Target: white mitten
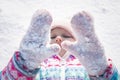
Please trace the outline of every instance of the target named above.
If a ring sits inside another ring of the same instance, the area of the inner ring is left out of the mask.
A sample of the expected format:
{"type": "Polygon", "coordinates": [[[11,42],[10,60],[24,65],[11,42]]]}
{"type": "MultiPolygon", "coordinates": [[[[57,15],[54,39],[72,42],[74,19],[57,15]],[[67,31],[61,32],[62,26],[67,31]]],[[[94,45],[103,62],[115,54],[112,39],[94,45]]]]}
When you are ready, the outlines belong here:
{"type": "Polygon", "coordinates": [[[56,54],[60,51],[60,47],[56,44],[52,44],[52,45],[49,44],[50,36],[50,32],[51,28],[52,18],[48,11],[44,10],[39,10],[34,13],[36,14],[34,14],[29,28],[20,45],[20,48],[19,49],[22,56],[25,60],[25,62],[26,66],[30,69],[34,69],[38,67],[42,61],[43,61],[49,57],[54,54],[56,54]]]}
{"type": "Polygon", "coordinates": [[[78,13],[73,16],[71,21],[71,25],[73,29],[73,30],[75,33],[76,41],[74,42],[65,41],[62,43],[62,47],[67,50],[71,52],[77,56],[82,64],[84,65],[82,66],[85,66],[90,76],[91,75],[95,75],[93,76],[101,75],[105,70],[107,66],[107,63],[106,56],[105,56],[103,48],[97,38],[94,31],[93,21],[91,17],[92,16],[90,16],[85,12],[80,12],[82,13],[78,13]]]}

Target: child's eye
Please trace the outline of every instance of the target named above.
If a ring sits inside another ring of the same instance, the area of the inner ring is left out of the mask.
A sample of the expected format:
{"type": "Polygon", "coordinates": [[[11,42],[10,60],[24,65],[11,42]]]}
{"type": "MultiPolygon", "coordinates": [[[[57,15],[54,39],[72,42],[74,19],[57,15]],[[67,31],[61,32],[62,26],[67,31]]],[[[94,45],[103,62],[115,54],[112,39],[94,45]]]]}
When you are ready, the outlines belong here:
{"type": "Polygon", "coordinates": [[[51,39],[55,39],[57,37],[55,36],[51,36],[51,39]]]}
{"type": "Polygon", "coordinates": [[[65,38],[72,38],[72,36],[64,35],[62,36],[65,38]]]}

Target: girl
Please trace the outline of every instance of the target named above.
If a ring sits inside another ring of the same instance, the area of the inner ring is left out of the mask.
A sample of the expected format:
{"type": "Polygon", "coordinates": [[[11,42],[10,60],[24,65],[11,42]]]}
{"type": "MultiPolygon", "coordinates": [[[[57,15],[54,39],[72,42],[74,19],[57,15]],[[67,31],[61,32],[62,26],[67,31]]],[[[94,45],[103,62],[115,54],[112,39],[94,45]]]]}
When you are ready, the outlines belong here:
{"type": "Polygon", "coordinates": [[[12,58],[9,62],[7,66],[3,69],[0,76],[1,80],[52,80],[99,80],[97,79],[104,80],[118,80],[118,72],[114,65],[112,63],[110,58],[107,61],[104,51],[97,38],[94,31],[93,21],[90,15],[89,15],[85,12],[78,13],[73,16],[70,22],[66,25],[66,23],[64,24],[61,23],[57,24],[52,24],[52,18],[48,11],[44,10],[38,10],[33,16],[30,26],[26,34],[21,42],[19,50],[15,52],[14,56],[12,58]]]}

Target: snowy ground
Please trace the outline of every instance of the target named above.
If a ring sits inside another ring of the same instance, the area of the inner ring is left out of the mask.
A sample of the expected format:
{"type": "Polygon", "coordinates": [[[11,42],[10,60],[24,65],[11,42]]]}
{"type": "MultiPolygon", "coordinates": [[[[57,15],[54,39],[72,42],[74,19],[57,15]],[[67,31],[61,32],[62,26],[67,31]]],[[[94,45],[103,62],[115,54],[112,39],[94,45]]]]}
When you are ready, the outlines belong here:
{"type": "Polygon", "coordinates": [[[95,26],[96,32],[100,40],[105,48],[105,50],[107,57],[111,57],[112,58],[114,63],[117,67],[120,72],[120,46],[119,48],[120,44],[120,22],[120,0],[0,0],[0,70],[4,68],[7,64],[9,60],[12,56],[15,50],[17,50],[19,46],[19,44],[29,25],[31,16],[32,16],[33,12],[34,12],[38,9],[46,9],[50,11],[52,15],[57,16],[55,17],[60,18],[64,17],[67,18],[75,13],[80,11],[83,10],[87,11],[92,14],[95,20],[95,26]]]}

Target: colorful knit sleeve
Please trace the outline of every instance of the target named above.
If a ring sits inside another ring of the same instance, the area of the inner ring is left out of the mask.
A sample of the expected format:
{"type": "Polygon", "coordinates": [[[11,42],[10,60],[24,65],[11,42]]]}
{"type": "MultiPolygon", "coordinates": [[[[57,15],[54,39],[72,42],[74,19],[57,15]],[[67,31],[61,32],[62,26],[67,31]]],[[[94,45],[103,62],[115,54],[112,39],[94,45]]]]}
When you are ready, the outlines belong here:
{"type": "Polygon", "coordinates": [[[38,69],[33,70],[29,70],[25,65],[24,62],[24,58],[23,60],[19,52],[15,52],[14,56],[12,57],[8,64],[2,71],[0,74],[0,80],[35,80],[36,75],[38,71],[38,69]]]}

